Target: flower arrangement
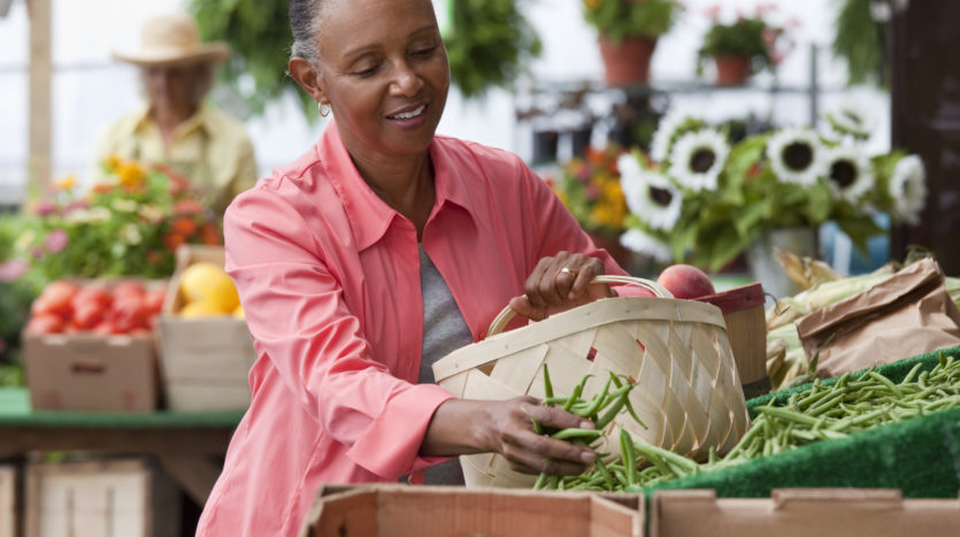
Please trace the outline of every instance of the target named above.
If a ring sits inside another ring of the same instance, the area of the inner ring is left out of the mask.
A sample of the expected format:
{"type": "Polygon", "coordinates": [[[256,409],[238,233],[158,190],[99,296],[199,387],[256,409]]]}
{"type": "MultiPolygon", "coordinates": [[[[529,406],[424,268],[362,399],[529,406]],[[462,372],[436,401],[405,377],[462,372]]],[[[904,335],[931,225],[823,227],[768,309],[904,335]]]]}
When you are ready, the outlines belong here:
{"type": "MultiPolygon", "coordinates": [[[[732,57],[744,59],[747,71],[745,75],[753,74],[767,68],[772,68],[779,64],[792,44],[789,38],[786,26],[775,25],[767,20],[768,15],[777,9],[774,3],[759,4],[753,15],[748,16],[741,13],[732,21],[721,20],[720,5],[715,5],[707,10],[707,15],[711,21],[710,27],[703,39],[702,45],[698,52],[697,71],[701,74],[706,58],[719,59],[732,57]]],[[[797,24],[795,20],[791,20],[790,26],[797,24]]]]}
{"type": "Polygon", "coordinates": [[[676,0],[583,0],[585,21],[597,28],[600,33],[616,43],[627,37],[639,37],[654,38],[669,31],[673,25],[682,7],[676,0]]]}
{"type": "Polygon", "coordinates": [[[869,157],[862,141],[834,128],[825,136],[808,127],[788,127],[749,136],[731,147],[724,133],[694,116],[668,112],[655,134],[649,155],[636,150],[621,157],[617,162],[630,214],[627,219],[628,230],[620,240],[627,247],[663,263],[684,261],[716,271],[752,245],[764,231],[793,227],[815,228],[832,219],[862,250],[866,248],[867,237],[884,232],[872,221],[876,212],[888,212],[893,222],[917,223],[926,198],[924,163],[916,156],[896,151],[869,157]]]}
{"type": "Polygon", "coordinates": [[[139,163],[111,157],[104,165],[109,181],[94,186],[89,192],[79,193],[75,177],[67,177],[55,183],[50,198],[30,201],[25,208],[20,231],[4,266],[18,266],[38,271],[48,280],[70,277],[94,277],[132,275],[148,278],[170,277],[174,267],[174,252],[179,245],[186,243],[221,244],[222,236],[218,223],[207,212],[187,180],[165,167],[145,167],[139,163]]]}
{"type": "Polygon", "coordinates": [[[584,230],[610,238],[616,238],[624,231],[627,212],[626,201],[621,186],[617,165],[618,159],[626,150],[620,146],[613,143],[602,149],[588,147],[584,157],[572,159],[563,166],[559,181],[551,181],[551,185],[561,200],[578,221],[584,230]]]}

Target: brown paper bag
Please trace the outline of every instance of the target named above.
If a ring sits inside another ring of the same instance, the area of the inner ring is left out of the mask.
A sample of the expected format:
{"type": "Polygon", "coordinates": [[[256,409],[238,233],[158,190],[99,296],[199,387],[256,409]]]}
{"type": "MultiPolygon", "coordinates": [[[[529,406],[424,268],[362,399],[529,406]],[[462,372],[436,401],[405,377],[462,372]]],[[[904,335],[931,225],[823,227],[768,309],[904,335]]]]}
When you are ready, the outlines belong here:
{"type": "Polygon", "coordinates": [[[809,361],[820,348],[817,370],[818,377],[835,376],[960,344],[960,313],[946,291],[944,283],[944,274],[933,259],[925,259],[907,266],[890,278],[861,293],[809,314],[796,322],[801,342],[809,361]]]}

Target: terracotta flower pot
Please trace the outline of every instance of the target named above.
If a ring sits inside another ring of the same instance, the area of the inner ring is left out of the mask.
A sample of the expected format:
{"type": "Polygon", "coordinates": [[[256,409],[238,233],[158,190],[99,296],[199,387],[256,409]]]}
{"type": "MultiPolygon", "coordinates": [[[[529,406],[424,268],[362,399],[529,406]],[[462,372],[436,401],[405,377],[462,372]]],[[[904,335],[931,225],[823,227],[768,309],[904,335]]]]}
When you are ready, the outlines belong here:
{"type": "Polygon", "coordinates": [[[656,45],[656,39],[644,38],[627,38],[617,43],[601,35],[599,39],[600,51],[605,65],[605,81],[608,86],[625,86],[633,84],[643,84],[648,82],[650,60],[656,45]]]}
{"type": "Polygon", "coordinates": [[[750,74],[750,59],[744,56],[730,55],[714,56],[714,58],[717,70],[716,85],[723,86],[731,86],[744,84],[750,74]]]}

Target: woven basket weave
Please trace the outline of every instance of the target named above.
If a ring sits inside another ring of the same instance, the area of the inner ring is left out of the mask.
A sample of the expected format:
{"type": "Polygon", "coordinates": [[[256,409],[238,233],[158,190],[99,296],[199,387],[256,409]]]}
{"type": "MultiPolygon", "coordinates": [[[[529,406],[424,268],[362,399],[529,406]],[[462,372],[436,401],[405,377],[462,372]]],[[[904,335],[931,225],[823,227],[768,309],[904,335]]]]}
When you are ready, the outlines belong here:
{"type": "MultiPolygon", "coordinates": [[[[604,433],[613,434],[619,424],[637,439],[696,458],[704,458],[711,445],[722,455],[734,445],[748,428],[749,420],[738,374],[720,309],[708,303],[674,299],[667,290],[652,281],[620,276],[599,276],[594,282],[636,284],[651,290],[657,297],[631,297],[602,299],[505,333],[499,333],[515,313],[507,306],[493,322],[486,339],[454,351],[432,365],[438,383],[461,399],[503,400],[522,395],[544,398],[543,365],[548,365],[555,396],[569,396],[585,374],[594,375],[583,390],[583,397],[588,399],[599,392],[609,371],[633,379],[638,384],[629,397],[646,430],[623,412],[604,433]]],[[[512,471],[500,455],[488,453],[460,456],[467,487],[493,486],[530,487],[537,477],[512,471]]],[[[616,452],[617,441],[612,441],[602,450],[616,452]]]]}

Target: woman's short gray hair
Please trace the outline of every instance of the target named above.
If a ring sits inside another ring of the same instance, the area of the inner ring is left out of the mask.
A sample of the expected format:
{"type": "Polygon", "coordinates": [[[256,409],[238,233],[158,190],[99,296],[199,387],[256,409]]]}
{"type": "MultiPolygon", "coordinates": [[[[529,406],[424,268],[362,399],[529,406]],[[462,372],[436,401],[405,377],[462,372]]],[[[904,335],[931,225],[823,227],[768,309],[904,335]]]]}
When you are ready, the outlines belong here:
{"type": "Polygon", "coordinates": [[[315,65],[318,65],[319,53],[316,43],[316,36],[320,29],[321,15],[320,11],[323,0],[289,0],[289,20],[294,41],[291,48],[291,57],[305,59],[315,65]]]}

